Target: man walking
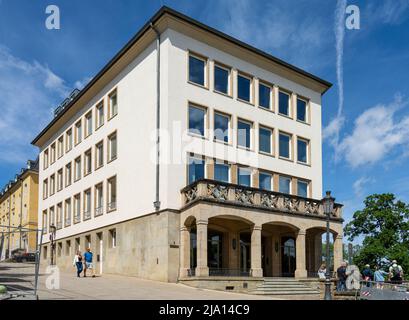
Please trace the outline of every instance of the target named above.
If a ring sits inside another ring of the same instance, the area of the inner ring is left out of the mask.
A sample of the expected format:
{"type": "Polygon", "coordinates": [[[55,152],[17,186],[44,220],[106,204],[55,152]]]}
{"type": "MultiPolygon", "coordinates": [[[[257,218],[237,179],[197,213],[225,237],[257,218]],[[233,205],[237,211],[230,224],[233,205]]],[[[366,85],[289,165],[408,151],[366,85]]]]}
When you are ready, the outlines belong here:
{"type": "Polygon", "coordinates": [[[93,254],[90,249],[91,248],[87,248],[87,250],[84,254],[85,266],[84,273],[84,277],[86,277],[87,270],[90,269],[92,277],[95,277],[93,265],[93,254]]]}
{"type": "Polygon", "coordinates": [[[337,276],[338,280],[337,285],[337,290],[338,292],[345,291],[346,289],[346,281],[347,277],[346,272],[347,264],[346,262],[342,262],[340,267],[337,270],[337,276]]]}

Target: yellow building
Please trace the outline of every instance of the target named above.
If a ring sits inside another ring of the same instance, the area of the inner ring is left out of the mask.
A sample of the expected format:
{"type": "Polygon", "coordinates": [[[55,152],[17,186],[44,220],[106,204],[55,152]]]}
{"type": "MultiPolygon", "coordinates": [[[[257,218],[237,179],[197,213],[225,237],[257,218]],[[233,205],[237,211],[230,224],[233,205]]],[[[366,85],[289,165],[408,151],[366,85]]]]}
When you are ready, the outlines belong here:
{"type": "Polygon", "coordinates": [[[28,231],[28,229],[37,229],[38,215],[38,159],[34,161],[30,160],[27,163],[27,167],[22,169],[20,173],[15,176],[14,180],[9,181],[0,192],[0,259],[8,258],[15,249],[24,249],[28,252],[34,252],[36,247],[36,231],[28,231]],[[21,229],[17,228],[21,225],[21,229]]]}

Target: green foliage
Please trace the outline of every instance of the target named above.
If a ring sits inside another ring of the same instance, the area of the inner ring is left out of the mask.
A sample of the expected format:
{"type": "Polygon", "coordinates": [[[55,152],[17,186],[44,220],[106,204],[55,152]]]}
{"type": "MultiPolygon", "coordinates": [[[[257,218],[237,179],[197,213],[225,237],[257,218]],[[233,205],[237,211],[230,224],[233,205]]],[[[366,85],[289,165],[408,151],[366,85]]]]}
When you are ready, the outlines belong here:
{"type": "Polygon", "coordinates": [[[347,237],[351,241],[358,237],[365,237],[359,252],[354,258],[354,263],[361,268],[366,264],[370,264],[372,268],[375,264],[385,267],[395,258],[402,267],[405,274],[409,272],[409,206],[403,202],[395,199],[394,194],[375,194],[365,198],[365,209],[354,212],[353,220],[346,225],[344,232],[347,237]]]}

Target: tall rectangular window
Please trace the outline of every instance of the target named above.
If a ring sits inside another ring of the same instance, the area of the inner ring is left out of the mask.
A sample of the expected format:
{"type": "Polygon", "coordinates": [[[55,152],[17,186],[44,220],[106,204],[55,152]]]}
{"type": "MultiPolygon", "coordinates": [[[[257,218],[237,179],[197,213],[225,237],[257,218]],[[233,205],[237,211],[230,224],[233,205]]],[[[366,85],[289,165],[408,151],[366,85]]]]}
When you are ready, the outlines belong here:
{"type": "Polygon", "coordinates": [[[117,236],[116,229],[111,229],[110,231],[109,229],[110,239],[111,240],[109,244],[110,248],[115,248],[117,244],[117,236]]]}
{"type": "Polygon", "coordinates": [[[260,172],[259,175],[259,185],[260,189],[266,190],[268,191],[272,191],[272,179],[273,179],[271,174],[263,172],[260,172]]]}
{"type": "Polygon", "coordinates": [[[56,225],[57,229],[61,229],[62,227],[62,203],[58,203],[57,206],[57,221],[56,225]]]}
{"type": "Polygon", "coordinates": [[[280,176],[279,179],[279,192],[287,194],[290,194],[291,188],[291,178],[289,177],[284,176],[280,176]]]}
{"type": "Polygon", "coordinates": [[[78,192],[78,194],[74,195],[74,223],[77,223],[81,221],[81,196],[78,192]]]}
{"type": "Polygon", "coordinates": [[[111,134],[108,138],[108,161],[111,161],[116,159],[117,157],[117,135],[115,131],[113,134],[111,134]]]}
{"type": "Polygon", "coordinates": [[[64,148],[63,145],[64,139],[63,141],[64,137],[62,136],[58,139],[57,144],[57,148],[58,158],[62,157],[64,152],[64,148]]]}
{"type": "Polygon", "coordinates": [[[206,110],[203,108],[190,105],[189,108],[189,132],[192,133],[205,137],[206,115],[206,110]]]}
{"type": "Polygon", "coordinates": [[[79,144],[82,140],[82,120],[79,120],[75,125],[75,144],[79,144]]]}
{"type": "Polygon", "coordinates": [[[308,141],[303,139],[297,138],[297,161],[303,163],[308,163],[308,147],[309,143],[308,141]]]}
{"type": "Polygon", "coordinates": [[[216,162],[214,166],[214,176],[215,180],[228,183],[230,182],[230,166],[229,164],[219,163],[216,162]]]}
{"type": "Polygon", "coordinates": [[[102,100],[96,107],[96,128],[97,128],[101,127],[104,123],[104,103],[102,100]]]}
{"type": "Polygon", "coordinates": [[[202,158],[189,157],[188,172],[188,184],[190,184],[205,177],[205,162],[202,158]]]}
{"type": "Polygon", "coordinates": [[[238,128],[237,126],[238,134],[237,132],[238,142],[237,140],[238,146],[240,146],[249,149],[251,148],[251,132],[252,124],[248,122],[242,120],[238,120],[238,128]]]}
{"type": "Polygon", "coordinates": [[[279,156],[285,158],[290,159],[291,157],[291,150],[290,146],[291,140],[291,136],[287,134],[281,133],[279,135],[279,156]]]}
{"type": "Polygon", "coordinates": [[[46,199],[48,196],[48,179],[44,179],[43,184],[43,199],[46,199]]]}
{"type": "Polygon", "coordinates": [[[279,94],[279,113],[288,116],[290,116],[290,95],[284,92],[280,91],[279,94]]]}
{"type": "Polygon", "coordinates": [[[298,98],[297,101],[297,120],[304,122],[307,122],[307,102],[304,100],[298,98]]]}
{"type": "Polygon", "coordinates": [[[87,137],[92,134],[92,129],[93,131],[92,124],[93,126],[92,114],[92,110],[86,114],[85,117],[85,137],[87,137]]]}
{"type": "Polygon", "coordinates": [[[190,54],[189,57],[189,81],[198,84],[205,87],[206,83],[205,79],[206,77],[206,66],[207,62],[205,59],[197,57],[190,54]]]}
{"type": "Polygon", "coordinates": [[[50,228],[52,226],[56,226],[55,223],[55,209],[53,205],[51,208],[50,206],[49,213],[49,220],[50,218],[49,224],[50,228]]]}
{"type": "Polygon", "coordinates": [[[49,163],[49,152],[48,150],[50,149],[46,149],[45,151],[44,149],[43,158],[43,169],[46,169],[48,167],[49,163]]]}
{"type": "Polygon", "coordinates": [[[50,159],[51,157],[50,162],[51,164],[55,162],[56,160],[56,146],[54,142],[52,145],[51,143],[50,152],[50,159]]]}
{"type": "Polygon", "coordinates": [[[117,91],[116,89],[108,95],[108,111],[109,119],[110,119],[117,115],[118,111],[118,98],[117,91]]]}
{"type": "Polygon", "coordinates": [[[61,191],[63,188],[63,170],[62,168],[58,170],[57,175],[57,191],[61,191]]]}
{"type": "Polygon", "coordinates": [[[116,176],[109,179],[107,185],[108,185],[107,192],[108,193],[107,200],[108,203],[107,208],[108,211],[112,211],[116,209],[117,207],[117,183],[116,176]]]}
{"type": "Polygon", "coordinates": [[[50,195],[53,195],[55,192],[55,174],[52,174],[50,177],[50,195]]]}
{"type": "Polygon", "coordinates": [[[95,186],[95,193],[94,191],[95,199],[95,216],[99,216],[103,214],[104,201],[103,198],[103,185],[104,184],[100,183],[95,186]]]}
{"type": "Polygon", "coordinates": [[[259,130],[259,151],[262,152],[270,154],[272,154],[272,130],[268,128],[262,127],[260,125],[259,130]]]}
{"type": "Polygon", "coordinates": [[[103,166],[104,158],[104,146],[103,141],[100,141],[95,147],[95,153],[96,169],[101,167],[103,166]]]}
{"type": "Polygon", "coordinates": [[[249,102],[251,101],[251,79],[248,77],[239,74],[237,77],[237,95],[240,100],[243,100],[249,102]]]}
{"type": "Polygon", "coordinates": [[[91,189],[88,189],[84,191],[83,202],[84,200],[84,209],[83,207],[84,220],[91,218],[91,189]]]}
{"type": "Polygon", "coordinates": [[[70,130],[67,130],[66,135],[66,152],[70,151],[72,148],[73,140],[72,133],[72,129],[68,129],[70,130]]]}
{"type": "Polygon", "coordinates": [[[91,148],[84,153],[84,176],[90,174],[92,170],[92,155],[91,148]]]}
{"type": "Polygon", "coordinates": [[[217,141],[221,141],[227,143],[229,142],[229,132],[230,120],[230,116],[215,112],[214,115],[214,139],[217,141]]]}
{"type": "Polygon", "coordinates": [[[69,198],[65,200],[64,216],[65,224],[66,227],[71,225],[71,210],[72,212],[71,205],[71,198],[69,198]]]}
{"type": "Polygon", "coordinates": [[[244,186],[250,187],[251,185],[251,170],[247,168],[243,168],[239,167],[238,170],[238,184],[244,186]]]}
{"type": "Polygon", "coordinates": [[[47,216],[47,209],[45,210],[43,210],[42,219],[42,223],[43,233],[46,234],[47,232],[48,221],[47,216]]]}
{"type": "Polygon", "coordinates": [[[75,165],[74,171],[75,169],[75,176],[74,180],[76,181],[80,179],[81,179],[81,156],[80,156],[75,159],[74,167],[75,165]]]}
{"type": "Polygon", "coordinates": [[[261,83],[259,83],[259,106],[266,109],[271,109],[271,100],[272,102],[271,95],[271,88],[268,86],[261,83]]]}
{"type": "Polygon", "coordinates": [[[71,185],[72,181],[72,167],[71,162],[69,163],[65,166],[65,185],[67,186],[71,185]]]}
{"type": "Polygon", "coordinates": [[[215,65],[214,70],[214,90],[225,94],[229,94],[229,85],[230,73],[230,69],[223,67],[219,65],[215,65]]]}
{"type": "Polygon", "coordinates": [[[309,183],[307,181],[299,180],[297,182],[297,192],[298,196],[306,198],[308,197],[308,187],[309,183]]]}

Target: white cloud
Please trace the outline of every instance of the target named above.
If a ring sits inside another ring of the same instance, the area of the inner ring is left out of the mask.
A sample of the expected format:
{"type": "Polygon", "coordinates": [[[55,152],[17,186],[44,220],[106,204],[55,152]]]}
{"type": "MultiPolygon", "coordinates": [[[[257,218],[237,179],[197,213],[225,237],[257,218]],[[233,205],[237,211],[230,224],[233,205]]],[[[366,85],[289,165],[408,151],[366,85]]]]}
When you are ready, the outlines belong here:
{"type": "Polygon", "coordinates": [[[378,105],[368,109],[355,120],[353,132],[345,136],[339,144],[335,147],[338,154],[339,158],[344,158],[351,167],[355,168],[361,166],[373,164],[383,159],[386,155],[391,156],[392,153],[396,152],[399,146],[409,146],[409,116],[400,114],[398,118],[395,114],[408,104],[408,101],[403,101],[401,97],[397,95],[394,101],[388,105],[378,105]]]}
{"type": "Polygon", "coordinates": [[[367,185],[374,182],[374,179],[369,177],[362,177],[360,178],[354,182],[353,187],[354,192],[355,196],[360,198],[363,196],[365,189],[367,185]]]}
{"type": "Polygon", "coordinates": [[[408,17],[406,13],[409,11],[409,0],[385,0],[381,3],[375,2],[369,2],[367,9],[367,15],[373,25],[379,23],[394,25],[399,25],[408,17]]]}
{"type": "Polygon", "coordinates": [[[74,83],[74,87],[80,90],[82,90],[85,86],[86,85],[92,80],[92,77],[86,77],[80,80],[78,80],[74,83]]]}

